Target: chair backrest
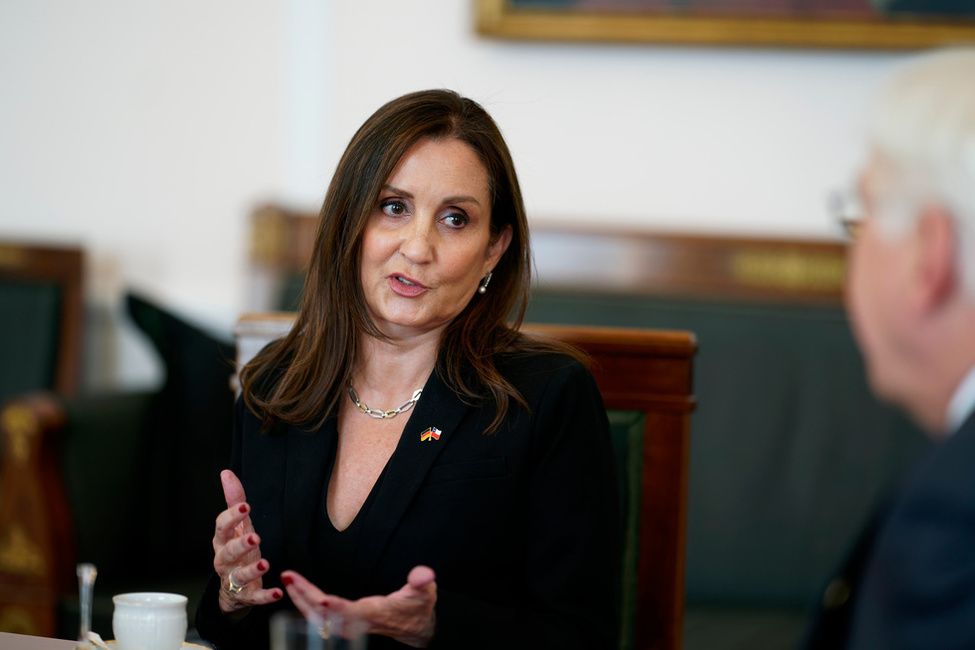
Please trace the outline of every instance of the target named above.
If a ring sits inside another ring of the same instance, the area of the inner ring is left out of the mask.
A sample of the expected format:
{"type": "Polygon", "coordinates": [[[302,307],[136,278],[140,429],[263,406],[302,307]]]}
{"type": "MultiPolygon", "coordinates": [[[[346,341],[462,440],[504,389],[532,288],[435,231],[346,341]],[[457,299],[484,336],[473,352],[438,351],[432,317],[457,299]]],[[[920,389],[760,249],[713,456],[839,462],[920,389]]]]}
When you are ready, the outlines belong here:
{"type": "MultiPolygon", "coordinates": [[[[623,563],[621,570],[621,649],[676,650],[680,648],[684,603],[686,506],[690,416],[695,404],[692,389],[692,364],[697,345],[690,332],[528,324],[522,329],[530,334],[560,340],[582,349],[591,359],[590,369],[599,387],[610,416],[619,467],[624,536],[623,563]]],[[[292,313],[244,314],[237,326],[238,364],[246,363],[264,344],[287,333],[293,321],[292,313]]]]}
{"type": "Polygon", "coordinates": [[[0,313],[4,314],[0,322],[0,401],[13,394],[34,390],[55,390],[61,393],[72,393],[77,388],[81,353],[83,310],[82,291],[83,252],[78,248],[41,246],[0,242],[0,313]]]}
{"type": "Polygon", "coordinates": [[[674,331],[526,324],[522,330],[569,343],[585,351],[591,358],[590,368],[609,412],[617,454],[623,512],[624,541],[621,612],[621,648],[672,650],[680,648],[684,606],[686,506],[690,418],[696,402],[692,392],[693,360],[697,345],[693,333],[674,331]]]}

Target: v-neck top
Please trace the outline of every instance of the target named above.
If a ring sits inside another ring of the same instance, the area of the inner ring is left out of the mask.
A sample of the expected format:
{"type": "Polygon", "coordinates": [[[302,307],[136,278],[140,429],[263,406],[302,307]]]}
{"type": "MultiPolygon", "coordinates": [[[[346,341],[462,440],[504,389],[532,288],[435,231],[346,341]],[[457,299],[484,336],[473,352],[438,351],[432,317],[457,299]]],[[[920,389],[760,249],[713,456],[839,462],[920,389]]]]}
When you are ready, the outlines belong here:
{"type": "Polygon", "coordinates": [[[348,598],[356,598],[361,596],[355,586],[354,570],[359,543],[361,539],[363,524],[374,502],[384,480],[391,457],[375,482],[362,506],[347,528],[340,531],[335,528],[329,517],[327,507],[327,494],[337,454],[337,439],[329,445],[328,453],[324,461],[328,467],[320,493],[320,504],[316,520],[312,533],[312,548],[329,560],[320,564],[321,570],[316,583],[324,592],[348,598]]]}

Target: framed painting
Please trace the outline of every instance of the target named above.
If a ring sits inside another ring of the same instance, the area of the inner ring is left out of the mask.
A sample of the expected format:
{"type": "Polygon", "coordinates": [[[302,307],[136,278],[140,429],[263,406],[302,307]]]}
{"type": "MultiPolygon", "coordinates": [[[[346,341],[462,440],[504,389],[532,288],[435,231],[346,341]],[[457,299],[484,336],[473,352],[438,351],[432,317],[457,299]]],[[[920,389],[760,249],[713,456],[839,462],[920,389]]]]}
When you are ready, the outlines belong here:
{"type": "Polygon", "coordinates": [[[975,42],[975,0],[477,0],[477,30],[484,35],[503,38],[575,41],[642,42],[680,44],[898,49],[975,42]]]}

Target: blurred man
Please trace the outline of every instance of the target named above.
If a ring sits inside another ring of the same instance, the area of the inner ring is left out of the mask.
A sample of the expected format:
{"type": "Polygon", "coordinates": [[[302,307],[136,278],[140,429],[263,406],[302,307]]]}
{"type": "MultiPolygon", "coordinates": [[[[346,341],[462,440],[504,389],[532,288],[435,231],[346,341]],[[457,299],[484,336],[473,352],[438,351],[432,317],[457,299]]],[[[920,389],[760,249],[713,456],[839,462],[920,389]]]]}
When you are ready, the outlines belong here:
{"type": "Polygon", "coordinates": [[[885,649],[890,648],[975,648],[975,341],[975,47],[927,54],[897,73],[878,98],[870,123],[869,156],[859,178],[857,193],[864,215],[855,232],[848,272],[847,299],[854,335],[865,359],[870,385],[877,395],[904,408],[937,442],[907,477],[856,550],[844,576],[827,590],[826,606],[805,642],[807,648],[885,649]]]}

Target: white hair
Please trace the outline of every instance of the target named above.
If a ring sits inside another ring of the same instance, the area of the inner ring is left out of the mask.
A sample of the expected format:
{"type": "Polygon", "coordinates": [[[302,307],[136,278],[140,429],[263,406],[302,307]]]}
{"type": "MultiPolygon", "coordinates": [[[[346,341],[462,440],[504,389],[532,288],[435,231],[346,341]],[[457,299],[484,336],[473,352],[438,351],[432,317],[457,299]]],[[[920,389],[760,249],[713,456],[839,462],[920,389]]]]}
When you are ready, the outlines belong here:
{"type": "Polygon", "coordinates": [[[914,223],[923,204],[938,204],[951,212],[958,234],[958,270],[968,295],[975,296],[975,47],[957,47],[922,55],[896,72],[878,95],[870,115],[868,130],[869,144],[895,171],[887,190],[896,190],[898,197],[911,204],[911,209],[900,210],[900,218],[891,216],[880,228],[904,229],[914,223]]]}

